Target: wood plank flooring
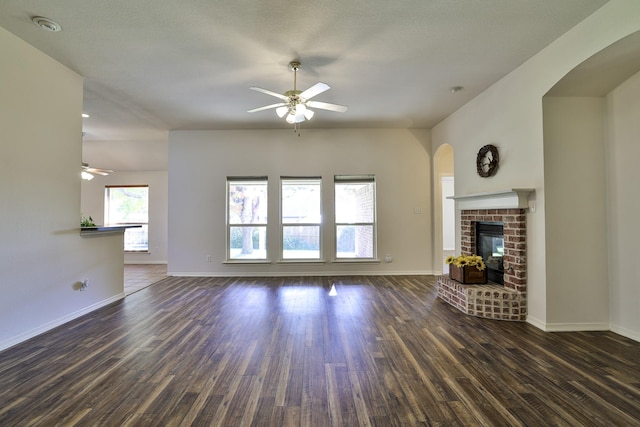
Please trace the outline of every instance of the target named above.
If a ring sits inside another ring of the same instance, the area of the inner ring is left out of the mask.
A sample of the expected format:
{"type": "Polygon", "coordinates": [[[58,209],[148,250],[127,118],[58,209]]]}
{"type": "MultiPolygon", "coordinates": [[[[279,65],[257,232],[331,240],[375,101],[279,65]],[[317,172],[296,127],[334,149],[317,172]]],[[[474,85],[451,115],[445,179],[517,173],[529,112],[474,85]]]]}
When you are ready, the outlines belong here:
{"type": "Polygon", "coordinates": [[[0,353],[0,426],[505,426],[640,426],[640,344],[610,332],[545,333],[525,323],[502,322],[466,316],[436,298],[435,278],[431,276],[359,277],[222,278],[167,278],[120,301],[0,353]],[[329,288],[335,283],[338,295],[328,296],[329,288]]]}
{"type": "Polygon", "coordinates": [[[167,264],[124,264],[124,291],[125,295],[129,295],[142,289],[167,277],[167,264]]]}

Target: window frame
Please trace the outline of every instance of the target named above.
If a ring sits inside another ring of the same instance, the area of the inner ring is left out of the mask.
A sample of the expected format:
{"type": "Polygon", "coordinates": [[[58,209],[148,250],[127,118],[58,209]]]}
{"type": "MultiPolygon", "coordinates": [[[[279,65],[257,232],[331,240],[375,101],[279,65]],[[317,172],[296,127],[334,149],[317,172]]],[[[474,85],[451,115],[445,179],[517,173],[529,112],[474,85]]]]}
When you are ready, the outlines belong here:
{"type": "Polygon", "coordinates": [[[379,262],[377,250],[377,191],[375,174],[366,174],[364,175],[334,175],[334,238],[335,242],[334,253],[334,262],[379,262]],[[345,222],[339,222],[338,215],[338,198],[337,185],[342,184],[347,184],[351,183],[355,184],[362,183],[372,183],[372,222],[357,221],[345,222]],[[351,226],[355,227],[362,226],[370,226],[372,231],[371,248],[372,255],[369,257],[359,257],[355,256],[349,257],[339,255],[339,237],[338,228],[342,226],[351,226]]]}
{"type": "Polygon", "coordinates": [[[269,263],[269,247],[268,249],[269,227],[268,209],[269,201],[269,184],[267,176],[228,176],[226,180],[226,201],[225,206],[226,236],[225,241],[226,263],[269,263]],[[264,210],[266,219],[264,222],[252,223],[248,224],[242,223],[231,223],[230,206],[230,189],[232,185],[239,185],[239,183],[256,184],[264,184],[266,189],[265,192],[265,201],[267,205],[264,210]],[[263,229],[264,241],[264,257],[232,257],[232,245],[231,243],[233,236],[232,228],[258,228],[263,229]]]}
{"type": "Polygon", "coordinates": [[[323,249],[323,188],[322,177],[318,176],[305,176],[301,177],[293,176],[281,176],[279,190],[279,207],[280,211],[279,215],[280,245],[279,249],[280,257],[280,261],[285,263],[324,262],[323,249]],[[319,195],[318,206],[319,222],[285,222],[283,217],[284,213],[284,209],[283,205],[284,199],[284,194],[283,187],[286,182],[303,182],[307,181],[319,185],[319,195]],[[285,257],[284,240],[286,227],[294,227],[292,226],[307,227],[318,227],[318,256],[313,258],[297,257],[293,257],[289,258],[285,257]]]}
{"type": "Polygon", "coordinates": [[[135,184],[133,185],[105,185],[104,215],[105,223],[109,225],[140,225],[141,227],[126,228],[124,232],[124,242],[123,249],[124,253],[133,254],[146,254],[150,253],[149,234],[149,218],[150,196],[149,184],[135,184]],[[146,215],[146,222],[118,222],[112,223],[110,210],[111,206],[111,190],[116,189],[124,189],[127,188],[147,188],[146,200],[147,204],[146,215]],[[146,236],[146,249],[134,250],[126,249],[127,239],[127,234],[139,233],[141,228],[146,236]]]}

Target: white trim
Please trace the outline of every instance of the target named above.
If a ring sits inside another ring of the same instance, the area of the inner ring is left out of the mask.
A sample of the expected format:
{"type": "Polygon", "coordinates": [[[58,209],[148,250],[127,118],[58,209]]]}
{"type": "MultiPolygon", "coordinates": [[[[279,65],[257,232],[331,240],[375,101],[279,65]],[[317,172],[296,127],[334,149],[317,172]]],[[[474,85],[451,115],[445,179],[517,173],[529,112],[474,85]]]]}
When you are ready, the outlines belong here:
{"type": "Polygon", "coordinates": [[[127,265],[160,265],[167,264],[169,263],[165,260],[147,261],[133,261],[129,260],[131,261],[125,261],[124,263],[125,267],[127,265]]]}
{"type": "Polygon", "coordinates": [[[532,317],[528,316],[526,322],[546,332],[567,332],[590,331],[610,331],[617,334],[635,341],[640,342],[640,333],[614,324],[606,323],[571,323],[547,324],[532,317]]]}
{"type": "Polygon", "coordinates": [[[222,264],[226,264],[233,265],[233,264],[240,265],[249,265],[268,264],[272,264],[272,261],[269,259],[253,259],[247,258],[245,259],[230,259],[223,261],[222,260],[222,264]]]}
{"type": "Polygon", "coordinates": [[[640,333],[617,325],[611,324],[610,326],[610,330],[615,333],[623,336],[630,339],[640,342],[640,333]]]}
{"type": "Polygon", "coordinates": [[[530,316],[527,316],[526,318],[526,322],[544,331],[545,329],[545,324],[542,320],[541,322],[540,320],[530,316]]]}
{"type": "Polygon", "coordinates": [[[591,331],[610,331],[610,326],[608,322],[597,322],[595,323],[546,323],[543,330],[546,332],[568,332],[591,331]]]}
{"type": "Polygon", "coordinates": [[[452,199],[456,202],[456,206],[458,210],[493,209],[523,209],[528,208],[528,199],[530,194],[535,193],[535,190],[530,188],[516,188],[497,192],[480,193],[458,196],[446,197],[452,199]]]}
{"type": "Polygon", "coordinates": [[[84,315],[122,299],[126,296],[123,292],[107,299],[91,305],[82,309],[64,316],[60,318],[13,337],[0,343],[0,351],[2,351],[19,344],[25,341],[78,318],[84,315]]]}
{"type": "Polygon", "coordinates": [[[293,258],[289,259],[281,259],[277,261],[276,260],[276,264],[293,264],[297,265],[304,264],[326,264],[326,261],[324,259],[304,258],[293,258]]]}
{"type": "Polygon", "coordinates": [[[391,271],[377,272],[365,270],[366,271],[326,271],[308,272],[304,271],[296,272],[245,272],[190,272],[168,272],[166,276],[179,277],[298,277],[302,276],[317,277],[328,276],[326,277],[343,276],[408,276],[423,275],[430,276],[434,275],[433,271],[391,271]]]}

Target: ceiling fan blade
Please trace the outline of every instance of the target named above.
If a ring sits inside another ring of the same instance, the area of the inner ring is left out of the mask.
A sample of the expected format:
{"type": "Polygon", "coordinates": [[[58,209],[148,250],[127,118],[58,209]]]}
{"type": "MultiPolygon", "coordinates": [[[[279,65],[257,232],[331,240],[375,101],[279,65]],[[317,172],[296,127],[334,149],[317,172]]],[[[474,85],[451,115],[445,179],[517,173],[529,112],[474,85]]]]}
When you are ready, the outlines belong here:
{"type": "Polygon", "coordinates": [[[276,97],[288,102],[290,100],[287,96],[268,90],[258,87],[253,86],[249,88],[251,89],[269,95],[276,97]]]}
{"type": "Polygon", "coordinates": [[[246,111],[249,113],[252,113],[269,109],[280,107],[288,105],[287,103],[278,103],[269,105],[261,107],[260,107],[246,111]]]}
{"type": "Polygon", "coordinates": [[[313,97],[330,89],[330,86],[325,83],[319,82],[299,94],[299,97],[304,99],[307,100],[313,97]]]}
{"type": "Polygon", "coordinates": [[[103,169],[87,167],[83,168],[85,171],[93,174],[97,174],[101,175],[106,176],[110,173],[113,173],[113,170],[103,169]]]}
{"type": "Polygon", "coordinates": [[[91,174],[97,174],[105,176],[109,175],[109,173],[113,173],[115,171],[107,169],[95,168],[90,167],[88,163],[82,162],[81,167],[82,165],[82,170],[91,174]]]}
{"type": "Polygon", "coordinates": [[[285,116],[289,111],[289,106],[287,105],[283,105],[283,106],[276,108],[276,114],[281,118],[285,116]]]}
{"type": "Polygon", "coordinates": [[[309,107],[321,109],[338,112],[343,112],[347,111],[348,107],[346,106],[335,104],[328,103],[317,101],[309,101],[305,103],[309,107]]]}

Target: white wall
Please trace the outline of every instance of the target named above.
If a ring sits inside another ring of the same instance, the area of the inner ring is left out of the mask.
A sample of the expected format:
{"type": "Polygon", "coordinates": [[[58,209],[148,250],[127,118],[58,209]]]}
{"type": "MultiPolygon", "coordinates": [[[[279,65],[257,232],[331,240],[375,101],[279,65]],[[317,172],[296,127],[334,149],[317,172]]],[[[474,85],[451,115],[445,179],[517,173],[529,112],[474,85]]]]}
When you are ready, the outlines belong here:
{"type": "Polygon", "coordinates": [[[176,275],[239,275],[326,274],[426,274],[432,272],[431,197],[431,167],[429,130],[317,130],[303,129],[300,137],[288,129],[251,131],[171,131],[169,138],[169,273],[176,275]],[[394,262],[369,264],[333,263],[333,178],[334,174],[375,174],[377,191],[378,258],[390,254],[394,262]],[[278,263],[278,189],[280,176],[319,176],[323,177],[324,231],[324,264],[302,264],[278,263]],[[225,264],[225,226],[226,176],[269,176],[269,249],[272,263],[248,265],[225,264]],[[414,208],[422,208],[422,214],[414,214],[414,208]],[[208,254],[212,256],[212,262],[205,261],[208,254]]]}
{"type": "Polygon", "coordinates": [[[122,235],[86,238],[80,236],[80,190],[82,78],[0,27],[0,131],[2,135],[0,141],[0,349],[6,348],[123,296],[122,254],[114,250],[122,241],[122,235]],[[89,279],[89,289],[79,291],[79,281],[89,279]]]}
{"type": "Polygon", "coordinates": [[[640,157],[640,72],[629,79],[609,94],[607,101],[608,116],[607,173],[607,188],[609,263],[611,330],[640,341],[640,311],[638,305],[640,301],[640,262],[634,259],[638,251],[638,243],[640,236],[640,191],[638,187],[640,180],[640,169],[637,164],[640,157]]]}
{"type": "Polygon", "coordinates": [[[142,254],[134,253],[124,253],[124,264],[167,264],[168,208],[168,175],[166,171],[158,171],[154,172],[144,171],[141,172],[116,172],[107,176],[96,175],[92,181],[82,180],[81,207],[84,216],[91,216],[97,224],[104,224],[104,208],[105,186],[110,185],[149,185],[149,253],[142,254]]]}
{"type": "Polygon", "coordinates": [[[549,89],[573,68],[591,56],[620,39],[640,29],[640,3],[636,0],[612,0],[600,9],[507,76],[432,129],[432,142],[434,151],[442,144],[451,144],[455,150],[456,195],[505,190],[509,188],[528,187],[536,189],[535,200],[536,212],[527,214],[528,310],[528,322],[547,330],[549,321],[560,318],[559,307],[547,305],[548,298],[547,269],[546,263],[545,184],[544,167],[542,98],[549,89]],[[501,165],[496,176],[486,179],[478,177],[475,170],[475,159],[478,149],[489,142],[500,148],[501,165]]]}
{"type": "Polygon", "coordinates": [[[608,290],[605,153],[605,98],[578,97],[574,98],[545,98],[543,103],[544,111],[544,156],[546,225],[547,306],[548,312],[547,327],[556,330],[576,329],[609,330],[609,301],[608,290]]]}

